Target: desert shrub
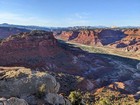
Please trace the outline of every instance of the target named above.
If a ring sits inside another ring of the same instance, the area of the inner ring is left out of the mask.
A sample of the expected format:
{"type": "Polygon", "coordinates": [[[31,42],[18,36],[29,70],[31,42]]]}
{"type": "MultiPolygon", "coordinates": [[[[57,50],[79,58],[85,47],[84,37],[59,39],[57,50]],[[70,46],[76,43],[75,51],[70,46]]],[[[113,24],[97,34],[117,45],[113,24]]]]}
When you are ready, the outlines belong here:
{"type": "Polygon", "coordinates": [[[72,91],[69,96],[69,100],[71,101],[72,105],[83,105],[85,104],[81,101],[83,101],[82,97],[82,93],[79,91],[72,91]]]}
{"type": "Polygon", "coordinates": [[[104,98],[102,99],[97,103],[100,105],[112,105],[110,100],[108,98],[104,98]]]}
{"type": "Polygon", "coordinates": [[[95,101],[94,105],[139,105],[139,104],[134,97],[124,94],[121,94],[120,92],[109,90],[111,89],[103,89],[103,90],[95,94],[95,101]]]}
{"type": "Polygon", "coordinates": [[[72,91],[69,96],[70,97],[68,97],[70,101],[72,104],[73,105],[140,105],[140,100],[136,100],[134,97],[124,94],[119,93],[121,92],[113,91],[108,89],[104,89],[98,93],[95,93],[97,94],[86,92],[88,93],[83,93],[79,91],[72,91]]]}
{"type": "Polygon", "coordinates": [[[82,93],[82,98],[85,104],[86,105],[94,105],[95,99],[94,95],[88,92],[87,92],[83,94],[82,93]]]}

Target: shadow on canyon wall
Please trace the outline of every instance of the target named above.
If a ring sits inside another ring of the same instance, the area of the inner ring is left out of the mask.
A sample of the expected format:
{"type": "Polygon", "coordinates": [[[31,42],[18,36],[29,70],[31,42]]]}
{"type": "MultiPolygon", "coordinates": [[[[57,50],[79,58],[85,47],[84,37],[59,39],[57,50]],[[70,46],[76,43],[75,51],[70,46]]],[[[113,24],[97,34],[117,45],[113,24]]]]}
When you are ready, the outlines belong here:
{"type": "Polygon", "coordinates": [[[87,51],[85,51],[78,47],[75,47],[74,44],[65,43],[65,41],[59,40],[58,41],[58,45],[64,49],[71,52],[72,53],[76,55],[77,53],[77,55],[80,54],[84,54],[89,55],[90,53],[91,56],[106,57],[116,60],[121,61],[127,64],[132,66],[132,67],[136,68],[136,66],[140,61],[140,60],[130,58],[118,56],[116,55],[107,54],[95,53],[91,53],[87,51]]]}

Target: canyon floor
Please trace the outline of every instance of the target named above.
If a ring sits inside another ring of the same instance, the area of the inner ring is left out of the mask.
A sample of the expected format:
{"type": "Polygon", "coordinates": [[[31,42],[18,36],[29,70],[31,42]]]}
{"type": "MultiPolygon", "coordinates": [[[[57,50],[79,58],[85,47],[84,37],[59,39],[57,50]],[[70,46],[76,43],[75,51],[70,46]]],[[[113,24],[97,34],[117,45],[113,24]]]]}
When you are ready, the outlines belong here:
{"type": "MultiPolygon", "coordinates": [[[[96,46],[86,45],[78,43],[71,42],[67,41],[63,42],[66,43],[71,44],[75,47],[78,47],[82,49],[84,51],[86,51],[90,53],[98,53],[105,54],[116,55],[121,57],[130,58],[138,60],[140,60],[140,52],[133,52],[125,51],[121,49],[118,49],[106,46],[101,46],[103,47],[96,46]]],[[[63,40],[59,39],[57,39],[61,41],[63,40]]]]}

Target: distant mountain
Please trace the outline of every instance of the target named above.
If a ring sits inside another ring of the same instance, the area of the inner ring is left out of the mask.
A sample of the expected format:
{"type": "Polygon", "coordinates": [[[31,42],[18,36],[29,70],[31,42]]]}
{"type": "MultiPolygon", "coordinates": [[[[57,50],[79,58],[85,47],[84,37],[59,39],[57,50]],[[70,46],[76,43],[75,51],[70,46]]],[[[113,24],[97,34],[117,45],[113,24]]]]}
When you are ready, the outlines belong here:
{"type": "Polygon", "coordinates": [[[110,27],[102,26],[74,26],[72,27],[67,27],[67,29],[74,30],[89,29],[93,29],[102,28],[108,28],[110,27]]]}
{"type": "MultiPolygon", "coordinates": [[[[29,32],[31,31],[27,29],[23,29],[14,27],[1,27],[0,25],[0,39],[2,39],[7,37],[11,35],[17,34],[23,32],[29,32]]],[[[6,25],[5,23],[4,25],[6,25]]]]}
{"type": "Polygon", "coordinates": [[[54,32],[54,36],[55,35],[58,33],[62,33],[62,31],[75,31],[84,30],[88,30],[103,29],[112,29],[116,30],[125,29],[133,29],[140,28],[140,26],[130,26],[114,27],[98,26],[81,26],[65,27],[47,27],[43,26],[45,27],[41,26],[31,26],[19,25],[4,23],[2,24],[0,24],[0,38],[4,38],[10,35],[15,34],[22,32],[25,32],[33,30],[41,30],[54,32]]]}
{"type": "Polygon", "coordinates": [[[60,31],[64,30],[62,31],[67,30],[75,30],[86,29],[90,29],[103,28],[108,28],[110,27],[102,26],[79,26],[65,27],[48,27],[36,26],[32,26],[18,25],[11,24],[5,23],[1,24],[0,25],[2,27],[13,27],[25,29],[32,30],[39,30],[52,31],[60,31]]]}
{"type": "Polygon", "coordinates": [[[130,28],[128,29],[136,28],[140,28],[140,26],[122,26],[119,28],[130,28]]]}
{"type": "Polygon", "coordinates": [[[44,27],[36,26],[31,26],[17,25],[5,23],[2,23],[4,24],[0,24],[0,27],[10,27],[19,28],[31,30],[42,30],[51,31],[51,28],[44,27]]]}

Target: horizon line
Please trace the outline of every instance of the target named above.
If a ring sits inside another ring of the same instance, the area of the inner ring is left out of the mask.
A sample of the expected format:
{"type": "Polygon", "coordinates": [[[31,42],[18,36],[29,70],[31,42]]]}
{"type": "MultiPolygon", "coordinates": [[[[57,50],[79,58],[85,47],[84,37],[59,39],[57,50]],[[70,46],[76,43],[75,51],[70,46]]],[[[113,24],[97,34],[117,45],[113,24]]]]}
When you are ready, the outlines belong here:
{"type": "Polygon", "coordinates": [[[64,26],[51,26],[41,25],[37,25],[25,24],[27,25],[23,24],[19,24],[9,23],[0,23],[0,25],[12,25],[25,26],[29,26],[42,27],[47,27],[45,28],[49,27],[60,28],[58,27],[62,28],[73,27],[104,27],[109,28],[113,27],[111,28],[115,27],[113,28],[126,27],[140,27],[140,25],[135,25],[137,26],[133,25],[119,25],[121,26],[114,25],[108,26],[110,25],[78,25],[64,26]]]}

